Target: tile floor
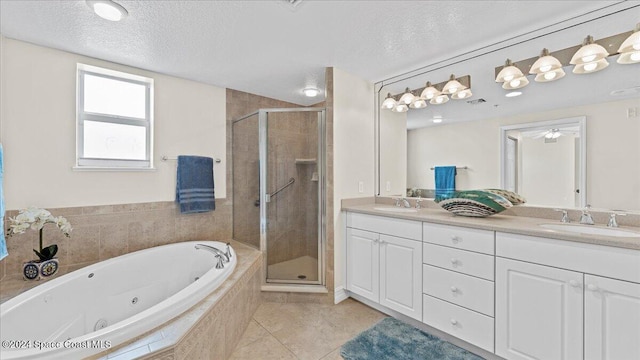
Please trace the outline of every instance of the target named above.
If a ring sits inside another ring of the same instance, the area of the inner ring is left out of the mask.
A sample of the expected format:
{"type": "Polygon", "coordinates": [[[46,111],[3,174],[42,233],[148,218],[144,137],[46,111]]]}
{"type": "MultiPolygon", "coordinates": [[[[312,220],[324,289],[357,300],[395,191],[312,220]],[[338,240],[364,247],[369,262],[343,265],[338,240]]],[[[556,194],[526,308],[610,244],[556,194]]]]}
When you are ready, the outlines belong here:
{"type": "Polygon", "coordinates": [[[299,359],[304,360],[341,360],[340,348],[345,342],[387,316],[352,299],[348,299],[337,305],[302,303],[262,303],[258,309],[230,359],[243,360],[299,359]]]}

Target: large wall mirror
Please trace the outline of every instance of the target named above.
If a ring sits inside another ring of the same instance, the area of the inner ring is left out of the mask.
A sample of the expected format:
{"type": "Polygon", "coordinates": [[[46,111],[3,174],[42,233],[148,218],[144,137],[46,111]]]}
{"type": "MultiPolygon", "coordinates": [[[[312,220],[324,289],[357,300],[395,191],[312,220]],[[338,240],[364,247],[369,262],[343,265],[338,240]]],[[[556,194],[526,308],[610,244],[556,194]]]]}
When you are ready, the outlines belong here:
{"type": "MultiPolygon", "coordinates": [[[[377,194],[381,196],[412,195],[430,197],[435,187],[433,166],[454,165],[460,167],[456,177],[456,189],[511,188],[530,198],[528,204],[537,206],[578,208],[589,204],[596,208],[640,212],[640,75],[640,64],[617,64],[618,55],[608,57],[609,66],[603,70],[587,74],[574,74],[572,65],[564,64],[565,76],[557,81],[537,82],[529,75],[530,84],[519,90],[521,96],[505,97],[510,92],[495,81],[497,68],[504,64],[507,58],[517,61],[538,56],[543,48],[555,51],[578,46],[587,35],[592,35],[596,40],[631,31],[637,23],[637,4],[619,3],[607,8],[536,31],[514,29],[508,40],[475,50],[461,49],[460,54],[442,54],[449,60],[428,66],[376,84],[378,104],[376,117],[378,142],[377,161],[377,194]],[[473,95],[468,98],[399,113],[379,108],[388,94],[402,94],[406,88],[419,89],[428,81],[432,83],[446,82],[452,73],[457,77],[469,76],[473,95]],[[546,136],[553,137],[545,142],[546,136]]],[[[608,48],[611,54],[618,50],[608,48]]]]}
{"type": "Polygon", "coordinates": [[[518,193],[526,198],[529,204],[564,208],[585,207],[586,201],[586,117],[580,117],[505,126],[500,127],[501,155],[501,188],[518,193]]]}

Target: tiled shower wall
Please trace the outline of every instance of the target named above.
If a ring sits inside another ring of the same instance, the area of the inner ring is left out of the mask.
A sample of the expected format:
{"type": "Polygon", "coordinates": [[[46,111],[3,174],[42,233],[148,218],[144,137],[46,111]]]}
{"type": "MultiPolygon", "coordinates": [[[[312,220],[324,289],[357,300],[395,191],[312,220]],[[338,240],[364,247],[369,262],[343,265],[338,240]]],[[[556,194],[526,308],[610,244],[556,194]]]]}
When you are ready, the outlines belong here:
{"type": "Polygon", "coordinates": [[[269,114],[268,123],[268,189],[272,193],[288,183],[291,177],[296,181],[272,198],[267,210],[268,226],[268,265],[305,256],[318,257],[318,180],[312,177],[318,170],[317,160],[318,156],[318,113],[290,112],[269,114]]]}

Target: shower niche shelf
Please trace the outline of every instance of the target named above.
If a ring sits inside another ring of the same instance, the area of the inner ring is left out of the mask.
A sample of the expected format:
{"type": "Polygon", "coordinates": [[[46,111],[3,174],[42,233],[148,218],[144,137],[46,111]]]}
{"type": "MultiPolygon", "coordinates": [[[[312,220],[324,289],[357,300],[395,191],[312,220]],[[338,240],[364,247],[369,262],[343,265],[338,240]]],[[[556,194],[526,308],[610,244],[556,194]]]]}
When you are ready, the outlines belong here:
{"type": "Polygon", "coordinates": [[[316,164],[317,162],[318,161],[314,158],[307,158],[309,159],[301,158],[297,158],[299,159],[295,159],[295,164],[298,165],[307,165],[316,164]]]}

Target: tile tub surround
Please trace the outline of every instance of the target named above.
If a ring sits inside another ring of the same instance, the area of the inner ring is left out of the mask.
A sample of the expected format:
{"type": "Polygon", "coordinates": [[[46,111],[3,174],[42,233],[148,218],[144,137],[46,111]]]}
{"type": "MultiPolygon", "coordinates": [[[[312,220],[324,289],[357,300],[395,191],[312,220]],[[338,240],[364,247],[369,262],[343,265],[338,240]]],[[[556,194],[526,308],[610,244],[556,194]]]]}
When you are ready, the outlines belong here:
{"type": "MultiPolygon", "coordinates": [[[[56,278],[64,274],[97,262],[135,251],[176,242],[196,240],[222,240],[231,238],[231,207],[223,199],[217,203],[216,211],[199,214],[180,214],[179,210],[174,202],[162,202],[48,209],[55,216],[65,216],[74,228],[69,239],[54,227],[44,229],[44,246],[56,243],[60,247],[57,256],[61,263],[60,270],[52,278],[56,278]]],[[[36,281],[23,281],[22,276],[22,262],[36,258],[32,250],[38,246],[38,232],[30,230],[7,239],[9,256],[0,261],[0,302],[5,300],[44,282],[44,280],[36,281]]],[[[5,221],[10,217],[17,215],[18,211],[7,211],[5,221]]]]}
{"type": "MultiPolygon", "coordinates": [[[[388,205],[392,206],[394,202],[392,198],[376,198],[372,202],[364,203],[363,199],[351,200],[344,200],[342,204],[342,211],[356,212],[387,217],[400,218],[441,224],[467,227],[518,234],[544,237],[554,239],[633,249],[640,249],[640,239],[636,238],[589,235],[555,231],[544,229],[538,225],[546,223],[560,223],[560,214],[549,208],[521,207],[522,210],[516,210],[506,214],[510,209],[500,214],[482,218],[477,218],[458,216],[446,211],[429,199],[422,202],[423,208],[414,213],[392,213],[374,209],[382,205],[388,205]]],[[[625,217],[624,223],[619,221],[622,228],[640,232],[640,215],[632,214],[625,217]]],[[[596,222],[599,226],[605,226],[608,218],[607,212],[600,212],[593,210],[592,213],[596,222]]],[[[574,224],[578,223],[580,210],[572,210],[569,214],[574,224]]],[[[415,205],[414,199],[410,199],[411,205],[415,205]]]]}
{"type": "Polygon", "coordinates": [[[235,241],[231,241],[238,258],[238,263],[234,272],[220,287],[202,301],[176,319],[129,342],[89,358],[91,360],[151,359],[155,360],[170,359],[174,360],[191,359],[227,359],[238,344],[253,315],[261,302],[260,290],[262,262],[262,256],[259,251],[235,241]]]}

